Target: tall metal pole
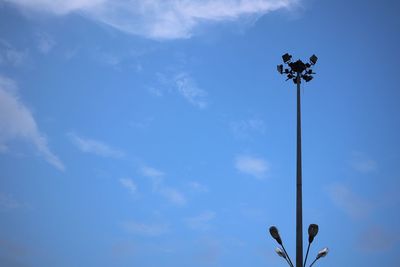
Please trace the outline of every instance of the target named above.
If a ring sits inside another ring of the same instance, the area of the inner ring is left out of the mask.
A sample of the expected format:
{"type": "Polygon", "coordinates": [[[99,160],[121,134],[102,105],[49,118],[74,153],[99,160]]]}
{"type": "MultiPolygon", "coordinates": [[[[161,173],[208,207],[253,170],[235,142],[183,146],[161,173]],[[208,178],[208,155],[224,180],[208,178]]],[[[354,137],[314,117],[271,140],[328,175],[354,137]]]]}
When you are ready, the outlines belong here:
{"type": "MultiPolygon", "coordinates": [[[[314,77],[310,74],[315,74],[312,69],[313,65],[315,65],[318,59],[316,55],[311,55],[309,63],[304,63],[302,60],[292,61],[292,55],[286,53],[282,55],[283,63],[289,67],[285,68],[283,64],[277,65],[277,70],[280,74],[284,74],[288,78],[285,80],[292,80],[297,86],[297,144],[296,167],[296,256],[295,267],[302,267],[307,263],[303,261],[303,223],[302,216],[303,218],[302,209],[302,156],[301,133],[301,81],[302,79],[307,82],[311,81],[314,77]]],[[[307,259],[308,254],[311,243],[318,232],[318,225],[314,224],[311,224],[308,229],[309,241],[306,258],[307,259]]],[[[271,236],[281,245],[283,244],[276,227],[273,226],[269,228],[271,236]]],[[[318,253],[325,256],[328,250],[326,249],[318,253]]],[[[288,256],[286,252],[285,250],[285,255],[288,256]]],[[[277,254],[281,257],[280,253],[277,254]]]]}
{"type": "Polygon", "coordinates": [[[297,183],[296,184],[296,267],[303,267],[303,245],[302,222],[302,163],[301,140],[301,104],[300,93],[301,73],[298,72],[296,81],[297,85],[297,172],[296,179],[297,183]]]}

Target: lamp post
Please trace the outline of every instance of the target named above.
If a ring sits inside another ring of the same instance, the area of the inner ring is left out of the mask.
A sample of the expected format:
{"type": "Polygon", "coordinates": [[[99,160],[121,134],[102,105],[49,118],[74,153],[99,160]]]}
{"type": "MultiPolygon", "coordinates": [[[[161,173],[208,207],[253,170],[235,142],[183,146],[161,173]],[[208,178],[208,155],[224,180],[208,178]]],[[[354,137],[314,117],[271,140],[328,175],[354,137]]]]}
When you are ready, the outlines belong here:
{"type": "MultiPolygon", "coordinates": [[[[318,59],[316,55],[311,55],[309,63],[304,63],[300,60],[293,62],[290,54],[286,53],[282,57],[284,64],[289,68],[284,68],[283,64],[278,65],[277,69],[280,74],[284,74],[288,78],[285,80],[292,80],[297,86],[297,144],[296,177],[296,263],[295,267],[305,267],[310,247],[311,244],[318,232],[318,225],[314,224],[310,225],[308,230],[309,236],[309,242],[305,260],[303,264],[303,236],[302,229],[303,225],[302,218],[302,174],[301,129],[301,97],[300,90],[301,80],[308,82],[312,80],[313,78],[312,74],[316,74],[312,71],[312,66],[315,65],[318,59]]],[[[291,267],[294,267],[284,247],[281,239],[275,226],[270,227],[270,233],[275,240],[282,246],[284,255],[277,252],[279,256],[284,257],[291,267]]],[[[324,250],[321,250],[317,257],[310,266],[312,266],[319,258],[323,257],[328,253],[328,249],[324,250]]]]}

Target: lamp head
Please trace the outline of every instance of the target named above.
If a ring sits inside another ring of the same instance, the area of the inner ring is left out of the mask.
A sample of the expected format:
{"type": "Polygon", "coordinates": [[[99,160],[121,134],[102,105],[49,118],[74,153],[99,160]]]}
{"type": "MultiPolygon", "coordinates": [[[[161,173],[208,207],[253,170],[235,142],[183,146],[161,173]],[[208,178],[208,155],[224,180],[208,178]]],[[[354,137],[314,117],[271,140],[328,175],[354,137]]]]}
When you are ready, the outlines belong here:
{"type": "Polygon", "coordinates": [[[311,81],[313,78],[313,76],[312,75],[304,74],[306,75],[302,75],[302,78],[307,82],[311,81]]]}
{"type": "Polygon", "coordinates": [[[281,64],[279,65],[277,65],[277,70],[281,75],[283,72],[283,65],[281,64]]]}
{"type": "Polygon", "coordinates": [[[328,254],[329,250],[328,248],[325,248],[323,249],[318,252],[317,259],[324,257],[328,254]]]}
{"type": "Polygon", "coordinates": [[[308,229],[309,239],[309,243],[312,243],[315,237],[318,233],[319,228],[317,224],[310,224],[308,229]]]}
{"type": "Polygon", "coordinates": [[[290,54],[286,53],[282,56],[283,61],[285,64],[289,62],[291,60],[292,56],[290,54]]]}
{"type": "Polygon", "coordinates": [[[318,58],[314,53],[310,58],[310,63],[313,65],[315,65],[318,59],[318,58]]]}
{"type": "Polygon", "coordinates": [[[282,245],[282,241],[277,228],[275,226],[271,226],[269,229],[270,234],[278,243],[278,244],[282,245]]]}
{"type": "Polygon", "coordinates": [[[281,257],[286,259],[286,255],[278,246],[275,250],[276,253],[281,257]]]}

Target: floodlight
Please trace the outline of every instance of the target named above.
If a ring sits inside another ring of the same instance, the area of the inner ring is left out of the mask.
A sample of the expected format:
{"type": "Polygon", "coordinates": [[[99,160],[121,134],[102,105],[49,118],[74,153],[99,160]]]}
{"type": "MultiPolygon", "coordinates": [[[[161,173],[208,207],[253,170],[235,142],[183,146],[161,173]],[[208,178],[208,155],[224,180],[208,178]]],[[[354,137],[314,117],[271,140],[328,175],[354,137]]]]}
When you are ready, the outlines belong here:
{"type": "Polygon", "coordinates": [[[328,254],[329,250],[328,248],[326,248],[322,249],[322,250],[318,252],[317,259],[324,257],[328,254]]]}
{"type": "Polygon", "coordinates": [[[281,257],[286,259],[286,255],[278,246],[275,250],[276,253],[281,257]]]}
{"type": "Polygon", "coordinates": [[[315,65],[318,59],[318,57],[314,54],[310,57],[310,61],[312,65],[315,65]]]}
{"type": "Polygon", "coordinates": [[[287,53],[283,55],[282,58],[284,63],[288,63],[291,59],[293,57],[289,54],[287,53]]]}
{"type": "Polygon", "coordinates": [[[309,75],[302,75],[302,78],[307,82],[311,81],[313,78],[313,76],[309,75]]]}
{"type": "Polygon", "coordinates": [[[312,243],[315,237],[318,233],[319,228],[317,224],[310,224],[308,229],[309,239],[309,243],[312,243]]]}
{"type": "Polygon", "coordinates": [[[283,65],[281,64],[279,65],[277,65],[277,70],[281,75],[283,72],[283,65]]]}
{"type": "Polygon", "coordinates": [[[269,229],[270,234],[278,243],[278,244],[282,245],[282,241],[277,228],[275,226],[271,226],[269,229]]]}

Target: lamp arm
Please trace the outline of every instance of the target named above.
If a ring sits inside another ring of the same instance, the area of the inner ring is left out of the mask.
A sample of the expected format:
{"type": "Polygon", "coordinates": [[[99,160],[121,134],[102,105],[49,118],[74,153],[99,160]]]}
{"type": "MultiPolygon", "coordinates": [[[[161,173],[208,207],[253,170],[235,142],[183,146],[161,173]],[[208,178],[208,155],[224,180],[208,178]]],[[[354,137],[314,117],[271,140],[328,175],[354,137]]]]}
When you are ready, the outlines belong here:
{"type": "Polygon", "coordinates": [[[283,250],[287,257],[289,265],[292,267],[294,267],[292,262],[287,252],[286,251],[285,246],[284,248],[283,242],[281,245],[283,250]]]}
{"type": "Polygon", "coordinates": [[[311,264],[309,267],[312,267],[314,264],[319,258],[317,257],[311,264]]]}
{"type": "Polygon", "coordinates": [[[303,267],[307,266],[306,265],[307,260],[308,256],[311,243],[309,242],[307,249],[307,250],[304,262],[303,267]]]}

